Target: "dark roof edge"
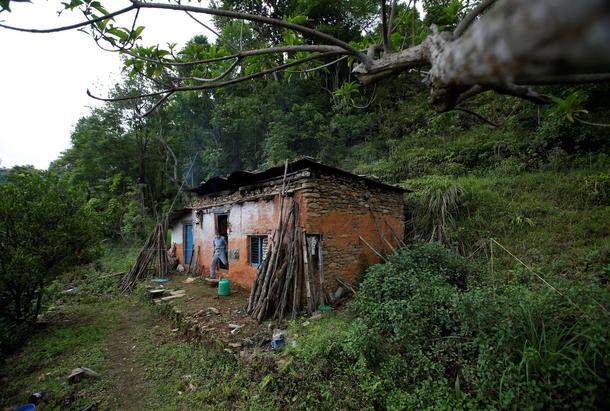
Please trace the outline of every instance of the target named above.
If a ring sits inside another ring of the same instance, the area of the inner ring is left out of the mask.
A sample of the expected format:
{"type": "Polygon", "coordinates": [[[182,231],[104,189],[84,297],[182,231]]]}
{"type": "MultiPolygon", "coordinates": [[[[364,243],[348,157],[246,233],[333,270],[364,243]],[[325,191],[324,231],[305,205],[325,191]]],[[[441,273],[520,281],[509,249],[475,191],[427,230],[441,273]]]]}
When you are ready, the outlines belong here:
{"type": "MultiPolygon", "coordinates": [[[[195,187],[184,190],[186,192],[191,192],[200,195],[205,195],[227,190],[236,190],[241,186],[265,181],[283,175],[285,165],[281,165],[257,172],[237,171],[227,176],[216,176],[206,181],[195,187]]],[[[402,193],[410,191],[399,186],[391,185],[367,176],[356,175],[338,168],[326,165],[308,158],[302,158],[288,164],[288,172],[293,172],[308,169],[314,169],[323,171],[332,174],[341,175],[356,180],[361,180],[373,186],[384,188],[384,189],[402,193]]]]}
{"type": "MultiPolygon", "coordinates": [[[[364,181],[373,185],[381,187],[387,189],[399,192],[404,192],[409,191],[401,187],[384,182],[378,179],[374,178],[370,176],[360,175],[354,174],[344,170],[334,167],[330,166],[314,161],[305,159],[316,165],[313,167],[320,169],[333,173],[343,175],[349,178],[360,180],[364,181]]],[[[281,168],[283,169],[283,165],[281,168]]]]}

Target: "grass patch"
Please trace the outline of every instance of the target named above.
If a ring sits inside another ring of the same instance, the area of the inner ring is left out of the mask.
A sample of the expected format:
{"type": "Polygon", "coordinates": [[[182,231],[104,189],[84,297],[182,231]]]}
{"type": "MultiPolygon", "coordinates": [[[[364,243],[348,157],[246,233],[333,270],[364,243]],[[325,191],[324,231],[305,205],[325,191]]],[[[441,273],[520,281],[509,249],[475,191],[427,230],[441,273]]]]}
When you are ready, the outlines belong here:
{"type": "Polygon", "coordinates": [[[169,329],[158,329],[152,339],[148,330],[141,330],[137,340],[140,345],[137,355],[137,360],[144,373],[148,391],[147,403],[150,409],[164,410],[189,409],[272,409],[276,406],[272,398],[259,395],[257,382],[252,379],[249,368],[241,365],[234,355],[226,353],[214,345],[204,346],[180,340],[172,337],[169,329]]]}
{"type": "Polygon", "coordinates": [[[24,344],[17,354],[6,362],[0,372],[6,384],[1,394],[0,400],[5,407],[26,403],[30,394],[39,391],[44,391],[48,409],[81,409],[94,402],[99,402],[106,398],[105,394],[112,385],[112,381],[106,374],[108,367],[108,352],[105,344],[108,330],[105,324],[101,324],[93,319],[100,313],[96,307],[84,305],[71,307],[66,311],[55,315],[48,324],[42,324],[40,328],[32,332],[31,336],[24,344]],[[87,367],[101,373],[102,377],[94,379],[86,379],[74,385],[70,385],[67,378],[72,369],[81,366],[87,367]]]}
{"type": "MultiPolygon", "coordinates": [[[[515,176],[485,177],[472,176],[455,178],[447,177],[446,180],[462,188],[466,194],[463,204],[463,209],[453,220],[447,229],[449,246],[467,255],[475,251],[490,238],[494,238],[518,256],[539,269],[563,274],[571,278],[599,276],[609,262],[601,261],[596,267],[588,256],[610,248],[610,207],[605,200],[610,192],[610,186],[607,182],[607,174],[588,169],[558,172],[542,171],[515,176]]],[[[425,213],[426,199],[421,193],[407,195],[408,209],[423,210],[419,213],[425,213]]],[[[497,253],[495,257],[500,267],[511,269],[517,263],[506,254],[497,253]]],[[[406,186],[418,189],[427,184],[427,178],[406,181],[406,186]]],[[[490,255],[488,245],[477,254],[487,261],[490,255]]]]}

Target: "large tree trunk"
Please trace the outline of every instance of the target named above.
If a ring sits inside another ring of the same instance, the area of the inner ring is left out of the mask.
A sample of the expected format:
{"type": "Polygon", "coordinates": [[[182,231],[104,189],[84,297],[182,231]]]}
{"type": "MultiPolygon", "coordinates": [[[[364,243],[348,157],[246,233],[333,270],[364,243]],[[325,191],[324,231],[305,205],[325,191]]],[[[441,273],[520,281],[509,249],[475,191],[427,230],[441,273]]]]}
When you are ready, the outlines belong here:
{"type": "Polygon", "coordinates": [[[433,26],[429,35],[421,45],[396,53],[389,53],[367,65],[359,63],[354,70],[359,79],[365,84],[423,64],[430,64],[427,80],[431,87],[431,102],[437,111],[445,111],[454,107],[462,93],[472,86],[477,85],[512,94],[524,93],[523,89],[506,90],[516,84],[540,84],[584,80],[593,77],[609,78],[610,66],[610,0],[502,0],[486,14],[475,22],[462,36],[455,38],[452,32],[439,32],[433,26]]]}

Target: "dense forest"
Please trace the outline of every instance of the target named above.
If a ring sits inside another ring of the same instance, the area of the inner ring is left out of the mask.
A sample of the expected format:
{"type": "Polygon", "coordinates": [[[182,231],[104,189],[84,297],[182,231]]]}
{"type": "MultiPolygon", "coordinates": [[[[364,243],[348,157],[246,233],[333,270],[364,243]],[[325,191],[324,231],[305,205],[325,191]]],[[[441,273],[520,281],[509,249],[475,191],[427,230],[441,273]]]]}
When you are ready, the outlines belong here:
{"type": "MultiPolygon", "coordinates": [[[[547,106],[488,91],[468,100],[457,110],[437,114],[429,105],[429,89],[419,68],[364,86],[353,77],[351,60],[330,57],[248,81],[216,89],[177,93],[143,117],[140,110],[154,103],[154,99],[107,102],[77,121],[71,136],[71,146],[43,172],[22,166],[3,172],[0,190],[2,223],[0,250],[2,323],[12,336],[2,335],[3,350],[13,346],[20,328],[14,321],[34,320],[44,303],[45,287],[73,265],[94,264],[101,255],[124,255],[123,247],[139,245],[177,196],[179,203],[188,201],[183,190],[211,177],[244,169],[254,171],[306,156],[330,165],[407,188],[407,248],[390,262],[374,266],[362,275],[360,290],[344,315],[316,327],[294,353],[294,368],[273,374],[277,383],[259,385],[221,405],[273,407],[398,409],[511,408],[604,408],[608,406],[609,357],[608,322],[610,271],[610,90],[610,83],[540,86],[540,90],[554,99],[547,106]],[[72,223],[58,226],[65,235],[50,232],[48,238],[27,238],[28,224],[16,220],[55,225],[61,215],[72,216],[72,223]],[[38,258],[23,256],[15,245],[30,248],[51,242],[63,244],[38,258]],[[19,204],[28,204],[29,215],[18,216],[19,204]],[[63,254],[52,266],[42,263],[63,254]],[[35,271],[37,275],[17,276],[25,270],[35,271]],[[264,402],[253,391],[270,396],[264,402]]],[[[224,0],[221,7],[256,14],[290,18],[354,44],[367,44],[367,37],[379,37],[378,2],[363,0],[334,2],[315,0],[245,2],[224,0]]],[[[239,44],[251,48],[298,42],[292,31],[215,16],[216,36],[197,35],[174,54],[206,60],[225,54],[239,44]]],[[[454,30],[471,5],[469,1],[424,0],[396,6],[391,48],[421,42],[433,22],[442,30],[454,30]]],[[[125,55],[124,77],[111,94],[116,97],[157,91],[167,74],[125,55]],[[148,70],[144,78],[133,74],[148,70]]],[[[202,77],[214,75],[199,66],[183,66],[182,76],[202,77]]],[[[269,66],[277,56],[261,55],[242,70],[269,66]]]]}

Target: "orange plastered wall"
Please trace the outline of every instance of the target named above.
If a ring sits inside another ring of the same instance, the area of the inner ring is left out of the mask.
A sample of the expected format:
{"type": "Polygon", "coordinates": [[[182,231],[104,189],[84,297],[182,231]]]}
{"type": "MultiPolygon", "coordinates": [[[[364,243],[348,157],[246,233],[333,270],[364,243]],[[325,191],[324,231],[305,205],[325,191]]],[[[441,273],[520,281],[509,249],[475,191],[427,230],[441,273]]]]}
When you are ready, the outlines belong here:
{"type": "MultiPolygon", "coordinates": [[[[278,208],[277,196],[270,200],[247,201],[240,204],[232,204],[224,213],[228,212],[228,229],[229,271],[217,270],[221,275],[226,276],[233,282],[245,288],[250,288],[254,280],[258,268],[249,264],[249,235],[271,235],[276,225],[278,208]],[[234,250],[237,250],[238,258],[231,258],[236,255],[234,250]]],[[[215,219],[214,206],[204,211],[203,218],[200,224],[194,227],[194,243],[200,254],[196,264],[201,267],[203,274],[208,276],[213,257],[213,240],[215,233],[215,219]]]]}

